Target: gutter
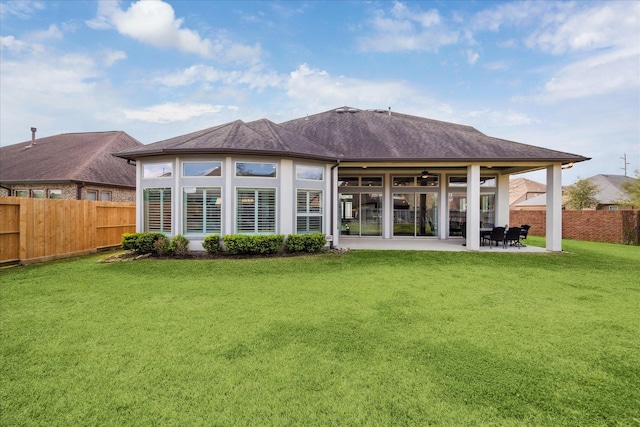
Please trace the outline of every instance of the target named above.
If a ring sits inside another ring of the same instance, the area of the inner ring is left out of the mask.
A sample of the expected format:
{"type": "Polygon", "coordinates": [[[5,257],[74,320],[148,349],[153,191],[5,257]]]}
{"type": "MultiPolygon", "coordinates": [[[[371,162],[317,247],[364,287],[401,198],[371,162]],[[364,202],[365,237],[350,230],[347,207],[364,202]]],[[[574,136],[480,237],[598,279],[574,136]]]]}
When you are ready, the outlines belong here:
{"type": "MultiPolygon", "coordinates": [[[[333,233],[334,231],[334,206],[335,202],[334,185],[334,176],[333,172],[336,167],[338,167],[341,161],[337,159],[335,164],[331,168],[331,187],[330,210],[330,232],[333,233]]],[[[333,234],[332,239],[330,243],[330,248],[332,249],[334,248],[333,239],[333,234]]]]}

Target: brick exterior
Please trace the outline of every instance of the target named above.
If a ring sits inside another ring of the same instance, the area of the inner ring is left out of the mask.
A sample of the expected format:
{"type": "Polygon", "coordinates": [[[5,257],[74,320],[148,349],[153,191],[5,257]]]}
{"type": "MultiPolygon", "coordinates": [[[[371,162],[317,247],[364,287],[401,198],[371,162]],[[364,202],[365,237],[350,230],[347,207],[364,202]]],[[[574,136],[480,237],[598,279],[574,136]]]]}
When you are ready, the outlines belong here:
{"type": "MultiPolygon", "coordinates": [[[[585,211],[565,210],[562,218],[563,238],[588,241],[615,243],[630,243],[639,244],[640,230],[640,210],[607,211],[583,210],[585,211]]],[[[546,211],[511,210],[510,215],[510,226],[518,226],[525,223],[531,225],[530,234],[544,237],[546,233],[546,211]]]]}
{"type": "MultiPolygon", "coordinates": [[[[46,199],[48,196],[48,190],[61,190],[62,194],[62,199],[78,200],[78,185],[74,183],[63,183],[59,184],[53,183],[47,183],[45,184],[18,184],[9,186],[12,193],[16,190],[44,190],[46,199]]],[[[136,192],[135,188],[128,188],[105,186],[87,184],[86,186],[81,188],[81,195],[80,200],[87,200],[87,190],[94,190],[98,191],[98,200],[100,200],[102,193],[106,191],[111,192],[111,201],[116,202],[135,202],[135,196],[136,192]]],[[[6,188],[0,188],[0,197],[9,196],[14,196],[14,194],[9,194],[6,188]]]]}

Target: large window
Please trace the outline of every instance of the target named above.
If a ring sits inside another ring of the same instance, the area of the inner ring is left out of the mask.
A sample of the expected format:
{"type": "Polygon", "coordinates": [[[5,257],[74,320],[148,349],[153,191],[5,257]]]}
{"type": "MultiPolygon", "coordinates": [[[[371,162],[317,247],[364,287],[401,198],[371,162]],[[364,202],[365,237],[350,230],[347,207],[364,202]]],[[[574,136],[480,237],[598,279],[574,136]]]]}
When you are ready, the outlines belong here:
{"type": "Polygon", "coordinates": [[[222,166],[221,162],[212,161],[210,162],[183,162],[183,176],[188,177],[196,177],[200,176],[207,177],[221,177],[221,170],[222,166]]]}
{"type": "Polygon", "coordinates": [[[261,189],[237,188],[236,233],[247,234],[271,234],[276,232],[276,189],[261,189]]]}
{"type": "Polygon", "coordinates": [[[296,178],[302,180],[310,180],[321,181],[323,180],[324,170],[322,167],[316,166],[308,166],[298,165],[296,169],[296,178]]]}
{"type": "Polygon", "coordinates": [[[183,193],[183,206],[184,230],[185,234],[206,234],[221,233],[221,188],[207,188],[185,187],[183,193]]]}
{"type": "Polygon", "coordinates": [[[143,194],[144,204],[144,231],[153,232],[171,233],[171,188],[149,188],[144,190],[143,194]]]}
{"type": "Polygon", "coordinates": [[[322,205],[322,191],[316,190],[297,190],[297,219],[296,232],[299,234],[318,233],[322,233],[322,205]]]}

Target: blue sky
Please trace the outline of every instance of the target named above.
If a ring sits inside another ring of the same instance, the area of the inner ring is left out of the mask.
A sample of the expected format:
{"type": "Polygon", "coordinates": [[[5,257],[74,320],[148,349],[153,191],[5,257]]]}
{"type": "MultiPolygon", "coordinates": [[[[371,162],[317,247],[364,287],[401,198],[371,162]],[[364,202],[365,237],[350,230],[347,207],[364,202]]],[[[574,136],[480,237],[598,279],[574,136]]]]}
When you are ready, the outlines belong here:
{"type": "MultiPolygon", "coordinates": [[[[122,130],[146,144],[235,120],[249,121],[264,118],[279,122],[347,105],[362,109],[391,107],[394,111],[473,126],[491,136],[593,157],[563,172],[563,185],[597,174],[624,174],[622,157],[626,152],[630,177],[640,166],[640,1],[520,2],[462,1],[110,1],[10,1],[0,1],[1,60],[0,65],[0,146],[30,140],[30,127],[38,127],[37,137],[73,132],[122,130]]],[[[544,172],[525,176],[544,183],[544,172]]]]}

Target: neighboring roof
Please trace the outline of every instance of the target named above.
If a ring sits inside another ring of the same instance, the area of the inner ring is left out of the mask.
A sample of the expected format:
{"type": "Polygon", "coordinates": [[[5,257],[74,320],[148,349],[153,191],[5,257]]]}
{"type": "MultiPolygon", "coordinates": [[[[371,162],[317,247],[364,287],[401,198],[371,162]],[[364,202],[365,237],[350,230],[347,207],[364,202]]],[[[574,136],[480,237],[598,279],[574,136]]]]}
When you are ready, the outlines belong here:
{"type": "Polygon", "coordinates": [[[122,159],[114,157],[113,153],[131,149],[143,145],[139,141],[122,131],[70,133],[36,139],[34,145],[29,141],[0,148],[0,183],[9,184],[37,182],[68,182],[68,181],[131,187],[136,187],[136,177],[135,168],[122,159]]]}
{"type": "Polygon", "coordinates": [[[527,200],[527,195],[533,193],[546,193],[546,185],[529,179],[523,178],[516,178],[510,180],[509,187],[509,204],[511,205],[516,204],[522,201],[527,200]]]}
{"type": "Polygon", "coordinates": [[[598,190],[594,197],[600,204],[607,205],[619,203],[630,196],[628,193],[622,189],[622,184],[634,182],[635,178],[622,175],[615,175],[599,174],[586,179],[592,184],[597,186],[598,190]]]}
{"type": "Polygon", "coordinates": [[[317,114],[285,122],[278,125],[267,120],[249,123],[238,121],[148,145],[134,150],[118,153],[120,157],[133,159],[141,157],[173,153],[222,153],[245,152],[272,155],[288,155],[319,159],[329,159],[360,162],[365,161],[457,161],[463,160],[478,161],[543,161],[568,163],[589,160],[586,157],[490,137],[471,127],[381,110],[362,110],[349,107],[343,107],[317,114]]]}
{"type": "Polygon", "coordinates": [[[515,207],[527,207],[542,206],[546,206],[547,202],[547,197],[546,193],[544,193],[526,200],[514,204],[515,207]]]}

